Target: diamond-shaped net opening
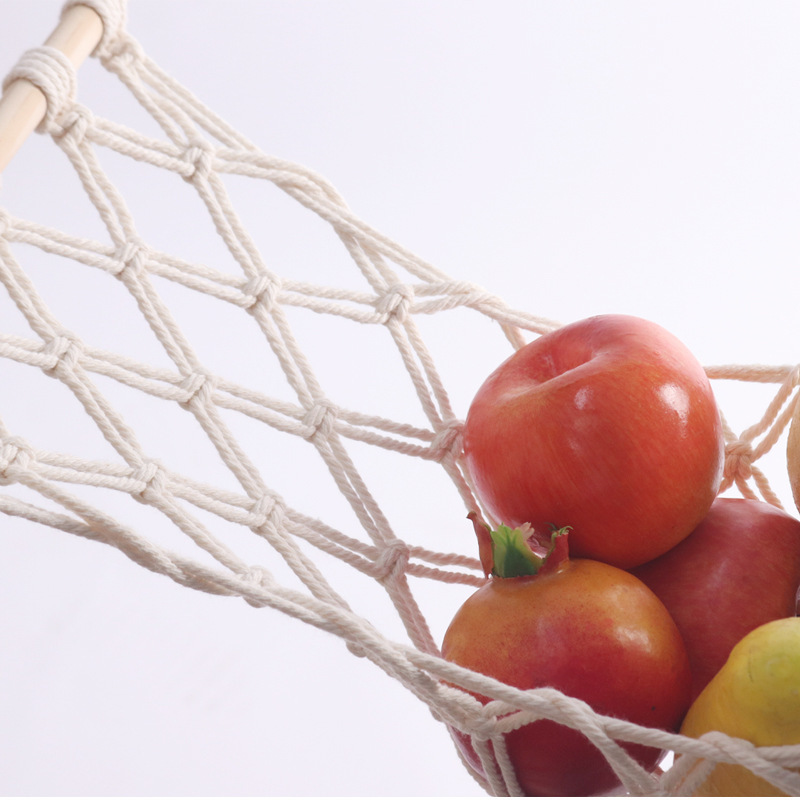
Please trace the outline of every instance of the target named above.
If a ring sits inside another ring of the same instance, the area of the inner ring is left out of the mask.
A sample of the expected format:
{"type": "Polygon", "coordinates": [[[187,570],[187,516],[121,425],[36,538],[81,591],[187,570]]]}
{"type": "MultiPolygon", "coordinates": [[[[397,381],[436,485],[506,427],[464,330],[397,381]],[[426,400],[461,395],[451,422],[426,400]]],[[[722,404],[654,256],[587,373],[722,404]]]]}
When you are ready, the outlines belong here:
{"type": "MultiPolygon", "coordinates": [[[[705,774],[694,766],[742,756],[742,746],[724,737],[699,742],[607,718],[554,690],[522,692],[443,662],[427,621],[437,613],[432,586],[480,586],[484,580],[465,513],[479,509],[461,462],[462,415],[470,397],[450,397],[448,376],[463,370],[484,376],[499,358],[557,323],[515,309],[481,287],[451,278],[361,221],[327,181],[304,167],[267,155],[232,129],[156,66],[125,30],[117,5],[92,3],[107,22],[97,59],[149,115],[142,131],[102,118],[77,102],[69,66],[42,47],[11,76],[41,81],[50,105],[43,129],[67,156],[78,195],[87,199],[87,233],[75,234],[0,210],[0,278],[5,288],[0,329],[1,380],[20,389],[14,395],[40,407],[35,431],[25,428],[20,408],[9,398],[0,418],[0,510],[116,547],[137,563],[196,590],[243,597],[251,605],[272,607],[341,637],[425,702],[442,722],[473,735],[487,777],[475,776],[492,794],[520,792],[504,756],[503,732],[532,718],[547,717],[580,728],[604,752],[631,793],[682,792],[705,774]],[[620,748],[618,741],[643,742],[708,760],[682,759],[662,776],[649,775],[620,748]],[[174,241],[151,239],[153,196],[175,198],[174,241]],[[195,253],[192,232],[197,225],[213,226],[220,237],[214,252],[195,253]],[[480,348],[450,336],[452,321],[465,316],[480,348]],[[284,220],[302,215],[308,234],[285,241],[284,220]],[[372,612],[390,607],[396,624],[377,629],[372,612]],[[485,708],[456,685],[497,699],[485,708]],[[400,512],[419,521],[398,531],[391,522],[400,512]]],[[[763,410],[740,436],[728,428],[727,487],[780,504],[756,463],[773,448],[793,413],[798,372],[790,367],[709,367],[713,380],[767,388],[763,410]]],[[[788,790],[800,789],[790,767],[800,765],[793,748],[763,754],[749,749],[748,764],[788,790]]]]}

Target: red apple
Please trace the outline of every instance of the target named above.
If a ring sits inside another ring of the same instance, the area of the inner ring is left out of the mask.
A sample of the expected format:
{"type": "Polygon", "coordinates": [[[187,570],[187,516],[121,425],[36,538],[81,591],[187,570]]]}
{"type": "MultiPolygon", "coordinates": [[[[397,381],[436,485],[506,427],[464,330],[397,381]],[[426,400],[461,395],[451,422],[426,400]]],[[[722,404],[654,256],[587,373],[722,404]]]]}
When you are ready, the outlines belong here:
{"type": "Polygon", "coordinates": [[[725,663],[734,645],[748,633],[766,622],[795,615],[800,575],[800,521],[770,504],[749,499],[719,498],[713,504],[707,516],[689,536],[663,556],[631,571],[659,597],[670,612],[685,641],[693,672],[693,700],[725,663]]]}
{"type": "Polygon", "coordinates": [[[479,498],[496,521],[515,528],[528,522],[541,534],[548,535],[551,527],[571,526],[572,554],[629,569],[659,556],[685,538],[705,516],[720,486],[724,456],[721,422],[713,392],[703,367],[677,338],[653,322],[622,315],[602,315],[571,324],[544,335],[519,350],[493,372],[476,394],[466,419],[464,437],[465,461],[479,498]]]}

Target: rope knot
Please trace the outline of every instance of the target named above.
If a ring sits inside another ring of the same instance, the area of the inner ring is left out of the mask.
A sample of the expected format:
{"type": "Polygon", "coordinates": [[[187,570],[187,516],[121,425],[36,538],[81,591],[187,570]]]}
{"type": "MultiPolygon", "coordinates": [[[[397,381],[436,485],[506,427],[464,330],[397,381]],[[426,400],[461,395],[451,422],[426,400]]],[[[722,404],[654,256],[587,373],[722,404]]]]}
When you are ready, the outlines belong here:
{"type": "Polygon", "coordinates": [[[124,282],[131,280],[136,280],[140,274],[146,267],[148,259],[148,251],[146,246],[141,242],[134,240],[129,240],[119,247],[114,257],[118,263],[118,268],[114,273],[118,278],[124,282]]]}
{"type": "Polygon", "coordinates": [[[120,72],[128,72],[136,68],[137,63],[145,60],[146,56],[139,43],[125,32],[121,32],[119,36],[106,44],[102,40],[96,51],[103,65],[113,71],[120,72]]]}
{"type": "Polygon", "coordinates": [[[9,485],[17,482],[13,474],[18,471],[27,471],[35,460],[33,452],[27,443],[20,439],[14,437],[5,440],[0,447],[0,485],[9,485]]]}
{"type": "Polygon", "coordinates": [[[495,738],[498,734],[497,715],[490,706],[489,708],[483,706],[482,713],[475,715],[474,720],[470,720],[470,727],[469,734],[473,740],[481,742],[487,742],[495,738]]]}
{"type": "Polygon", "coordinates": [[[165,492],[167,484],[167,476],[165,471],[161,465],[155,461],[147,461],[136,472],[133,476],[133,480],[141,485],[141,489],[131,492],[131,496],[136,500],[145,504],[150,504],[156,498],[162,496],[165,492]]]}
{"type": "Polygon", "coordinates": [[[437,432],[428,450],[427,457],[432,460],[440,462],[446,459],[457,459],[461,454],[463,447],[462,437],[464,424],[461,420],[452,419],[441,429],[437,432]]]}
{"type": "Polygon", "coordinates": [[[403,322],[407,316],[412,302],[415,296],[413,288],[405,284],[396,284],[389,287],[383,295],[377,299],[376,310],[381,317],[380,322],[383,324],[387,324],[393,319],[403,322]]]}
{"type": "Polygon", "coordinates": [[[244,297],[244,308],[248,310],[253,311],[258,306],[269,313],[276,299],[279,290],[279,286],[276,280],[265,275],[261,275],[252,279],[245,284],[242,289],[244,297]]]}
{"type": "Polygon", "coordinates": [[[385,581],[404,572],[407,566],[410,556],[410,550],[407,544],[397,538],[387,543],[374,563],[374,575],[378,581],[385,581]]]}
{"type": "MultiPolygon", "coordinates": [[[[241,576],[244,582],[255,589],[271,591],[276,587],[276,582],[272,574],[265,567],[254,565],[249,565],[241,576]]],[[[265,601],[244,594],[243,596],[247,603],[256,608],[264,607],[265,601]]]]}
{"type": "Polygon", "coordinates": [[[42,92],[46,101],[46,112],[36,131],[50,133],[59,130],[58,120],[75,102],[77,80],[76,71],[68,57],[58,49],[47,45],[29,49],[24,53],[3,82],[4,89],[17,79],[27,80],[42,92]]]}
{"type": "Polygon", "coordinates": [[[94,125],[94,117],[91,111],[84,106],[76,104],[65,112],[51,131],[54,138],[68,140],[76,147],[84,140],[88,131],[94,125]]]}
{"type": "Polygon", "coordinates": [[[183,157],[186,167],[182,174],[183,178],[188,182],[205,181],[213,170],[214,166],[214,149],[207,143],[199,141],[189,145],[184,152],[183,157]]]}
{"type": "Polygon", "coordinates": [[[215,382],[212,376],[201,371],[197,371],[189,374],[184,377],[179,386],[184,393],[184,398],[178,402],[184,406],[189,406],[196,402],[202,405],[206,405],[211,402],[215,388],[215,382]]]}
{"type": "Polygon", "coordinates": [[[255,500],[251,508],[251,513],[254,518],[251,527],[256,530],[269,526],[275,530],[281,529],[283,519],[285,512],[285,507],[282,500],[277,496],[269,493],[265,493],[255,500]]]}
{"type": "Polygon", "coordinates": [[[333,429],[337,415],[337,411],[335,405],[326,400],[321,400],[316,402],[312,408],[308,409],[302,421],[309,431],[303,435],[307,440],[314,441],[319,434],[324,438],[328,437],[333,429]]]}
{"type": "Polygon", "coordinates": [[[45,374],[56,377],[64,373],[68,374],[74,371],[75,366],[80,362],[82,351],[82,343],[74,335],[67,332],[63,332],[56,335],[45,343],[42,353],[49,364],[42,367],[45,374]]]}
{"type": "Polygon", "coordinates": [[[437,690],[447,698],[443,709],[447,715],[442,717],[451,725],[464,734],[479,742],[485,742],[497,735],[497,714],[493,703],[484,705],[472,693],[454,681],[451,685],[441,684],[437,690]]]}
{"type": "Polygon", "coordinates": [[[269,587],[275,585],[275,580],[270,571],[265,567],[257,565],[248,565],[248,566],[242,577],[246,582],[261,587],[269,587]]]}
{"type": "Polygon", "coordinates": [[[726,453],[724,469],[724,478],[729,481],[734,482],[738,480],[748,480],[752,475],[752,465],[754,453],[752,445],[749,441],[738,440],[726,445],[726,453]]]}

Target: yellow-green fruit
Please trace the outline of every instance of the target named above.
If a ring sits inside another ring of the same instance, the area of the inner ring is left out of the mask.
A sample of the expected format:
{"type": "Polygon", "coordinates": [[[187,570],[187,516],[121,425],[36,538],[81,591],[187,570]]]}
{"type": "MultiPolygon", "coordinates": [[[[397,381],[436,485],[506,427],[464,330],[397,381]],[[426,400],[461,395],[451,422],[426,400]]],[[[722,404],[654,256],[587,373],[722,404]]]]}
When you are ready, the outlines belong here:
{"type": "MultiPolygon", "coordinates": [[[[720,731],[730,736],[748,740],[757,746],[800,744],[800,618],[794,617],[772,621],[753,630],[734,647],[726,663],[695,701],[686,716],[681,729],[684,736],[699,737],[708,731],[720,731]]],[[[694,794],[700,796],[774,796],[785,794],[774,786],[740,765],[719,764],[694,794]]]]}

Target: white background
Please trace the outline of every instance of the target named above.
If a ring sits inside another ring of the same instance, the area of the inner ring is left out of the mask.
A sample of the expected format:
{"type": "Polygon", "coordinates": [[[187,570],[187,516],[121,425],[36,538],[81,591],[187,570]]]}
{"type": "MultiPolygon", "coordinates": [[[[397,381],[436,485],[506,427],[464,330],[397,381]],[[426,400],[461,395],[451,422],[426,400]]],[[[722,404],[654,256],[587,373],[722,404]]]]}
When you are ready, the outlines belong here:
{"type": "MultiPolygon", "coordinates": [[[[305,164],[330,179],[360,217],[454,277],[474,281],[526,310],[564,322],[601,312],[627,312],[658,321],[683,339],[703,363],[797,363],[800,344],[797,293],[800,143],[800,7],[790,2],[341,2],[132,0],[128,27],[154,60],[268,153],[305,164]]],[[[272,611],[190,591],[135,566],[110,549],[12,519],[0,526],[0,793],[45,795],[480,795],[461,765],[444,730],[408,692],[334,638],[272,611]]],[[[36,137],[3,175],[0,203],[12,213],[94,236],[100,231],[53,147],[36,137]]],[[[496,330],[483,342],[460,315],[452,315],[446,373],[459,416],[488,369],[509,350],[496,330]]],[[[24,50],[42,43],[57,21],[59,1],[0,0],[0,70],[4,75],[24,50]]],[[[412,538],[469,536],[453,498],[421,497],[399,480],[378,490],[400,534],[410,533],[413,509],[430,508],[431,531],[416,529],[412,538]]],[[[141,207],[142,224],[153,238],[177,242],[202,259],[210,233],[185,221],[190,206],[165,195],[160,206],[142,202],[145,187],[119,172],[123,193],[141,207]]],[[[49,284],[48,300],[58,310],[86,292],[80,311],[87,336],[106,329],[109,349],[128,344],[92,279],[31,266],[49,284]]],[[[325,270],[329,244],[310,215],[299,215],[268,244],[271,259],[309,271],[325,270]]],[[[0,376],[0,416],[31,432],[51,433],[59,444],[73,433],[41,408],[18,371],[0,376]]],[[[772,389],[715,386],[730,422],[738,431],[757,419],[772,389]]],[[[95,64],[82,71],[80,99],[112,119],[117,109],[95,64]]],[[[186,313],[186,329],[209,347],[209,363],[247,370],[206,333],[213,321],[186,313]]],[[[450,593],[429,611],[437,638],[462,594],[450,593]]],[[[368,404],[393,403],[380,382],[365,382],[356,393],[368,404]]],[[[773,484],[789,505],[780,443],[771,462],[773,484]]],[[[253,229],[274,231],[258,201],[253,198],[244,218],[253,229]]],[[[5,297],[1,300],[0,331],[23,334],[5,297]]],[[[345,396],[359,376],[332,372],[332,390],[345,396]]],[[[296,504],[315,514],[327,498],[304,498],[300,479],[296,504]]],[[[175,458],[200,458],[183,448],[175,458]]]]}

